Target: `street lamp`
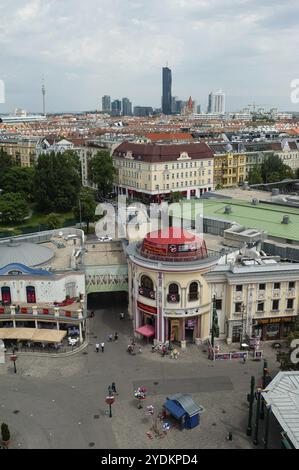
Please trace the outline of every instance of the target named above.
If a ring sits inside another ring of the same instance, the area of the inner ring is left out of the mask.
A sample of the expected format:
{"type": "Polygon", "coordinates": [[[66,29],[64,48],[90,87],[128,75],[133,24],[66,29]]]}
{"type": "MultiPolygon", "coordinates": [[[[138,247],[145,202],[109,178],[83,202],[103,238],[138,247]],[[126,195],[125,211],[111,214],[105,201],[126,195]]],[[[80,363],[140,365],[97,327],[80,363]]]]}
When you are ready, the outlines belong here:
{"type": "Polygon", "coordinates": [[[243,341],[244,325],[244,317],[245,309],[245,305],[243,302],[241,306],[242,317],[241,321],[240,336],[240,351],[242,348],[243,341]]]}
{"type": "Polygon", "coordinates": [[[214,339],[215,337],[219,337],[219,329],[217,312],[216,305],[216,295],[214,295],[213,300],[213,308],[212,319],[211,338],[211,343],[213,349],[214,347],[214,339]]]}

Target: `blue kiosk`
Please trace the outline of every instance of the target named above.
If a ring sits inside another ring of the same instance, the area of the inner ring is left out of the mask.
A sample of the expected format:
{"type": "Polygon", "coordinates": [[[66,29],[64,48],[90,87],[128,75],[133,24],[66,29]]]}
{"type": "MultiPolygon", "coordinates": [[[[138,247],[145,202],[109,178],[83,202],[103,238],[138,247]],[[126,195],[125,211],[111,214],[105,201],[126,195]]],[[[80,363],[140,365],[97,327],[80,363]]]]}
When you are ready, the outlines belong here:
{"type": "Polygon", "coordinates": [[[195,403],[192,398],[190,394],[176,394],[167,398],[163,408],[180,423],[180,429],[192,429],[200,424],[200,414],[204,412],[203,408],[195,403]]]}

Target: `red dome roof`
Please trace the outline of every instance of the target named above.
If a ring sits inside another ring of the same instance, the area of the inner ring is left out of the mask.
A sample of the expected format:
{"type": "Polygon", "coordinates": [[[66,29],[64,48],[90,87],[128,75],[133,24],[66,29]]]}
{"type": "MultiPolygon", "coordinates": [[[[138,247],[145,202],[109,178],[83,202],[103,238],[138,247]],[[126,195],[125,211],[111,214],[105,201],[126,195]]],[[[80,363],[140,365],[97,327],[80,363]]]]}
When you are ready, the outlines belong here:
{"type": "Polygon", "coordinates": [[[148,241],[152,243],[157,243],[160,245],[179,244],[192,243],[197,242],[201,244],[203,240],[197,236],[192,233],[178,227],[172,227],[167,229],[148,233],[144,240],[148,241]]]}
{"type": "Polygon", "coordinates": [[[152,259],[159,259],[167,261],[184,261],[201,259],[208,257],[205,241],[196,235],[183,229],[176,227],[149,233],[143,241],[140,251],[143,256],[152,259]]]}

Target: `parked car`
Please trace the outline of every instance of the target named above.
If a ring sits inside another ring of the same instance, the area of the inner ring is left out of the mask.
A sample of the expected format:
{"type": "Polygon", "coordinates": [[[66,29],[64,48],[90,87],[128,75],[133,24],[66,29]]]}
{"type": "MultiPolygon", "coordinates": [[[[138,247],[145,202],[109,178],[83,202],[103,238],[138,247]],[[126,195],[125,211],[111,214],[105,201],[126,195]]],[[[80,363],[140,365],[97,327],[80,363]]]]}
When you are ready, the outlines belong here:
{"type": "Polygon", "coordinates": [[[113,240],[112,238],[106,235],[106,236],[99,237],[98,240],[98,241],[103,242],[109,242],[113,240]]]}

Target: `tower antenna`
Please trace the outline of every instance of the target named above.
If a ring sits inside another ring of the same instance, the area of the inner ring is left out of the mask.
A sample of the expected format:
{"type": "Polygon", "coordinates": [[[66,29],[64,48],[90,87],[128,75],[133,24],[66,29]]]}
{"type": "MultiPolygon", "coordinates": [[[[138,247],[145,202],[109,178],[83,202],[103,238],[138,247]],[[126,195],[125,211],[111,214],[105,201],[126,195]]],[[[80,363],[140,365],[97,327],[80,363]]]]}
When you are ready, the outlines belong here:
{"type": "Polygon", "coordinates": [[[43,106],[43,115],[46,116],[46,105],[45,100],[46,94],[45,79],[43,74],[42,79],[42,90],[43,106]]]}

